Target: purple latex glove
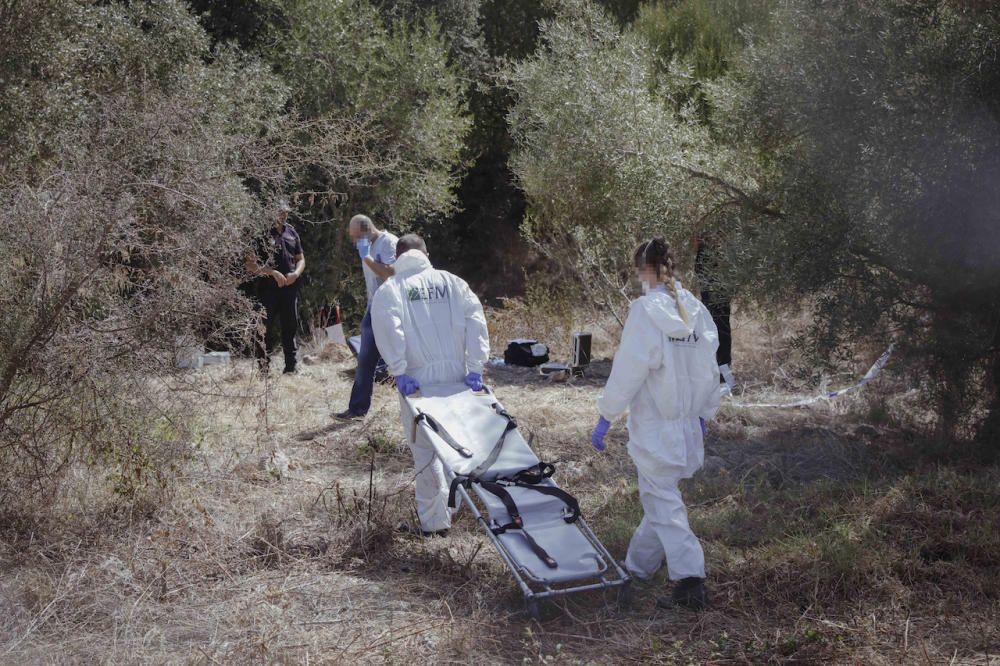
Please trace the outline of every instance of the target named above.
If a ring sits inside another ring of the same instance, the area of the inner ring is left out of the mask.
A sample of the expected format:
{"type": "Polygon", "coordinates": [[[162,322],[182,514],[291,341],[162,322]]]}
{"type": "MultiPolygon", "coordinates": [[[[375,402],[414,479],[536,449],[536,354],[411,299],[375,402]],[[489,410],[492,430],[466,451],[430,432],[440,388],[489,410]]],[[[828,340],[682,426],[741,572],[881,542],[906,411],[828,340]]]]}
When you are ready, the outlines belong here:
{"type": "Polygon", "coordinates": [[[593,431],[591,441],[593,447],[598,451],[604,451],[606,447],[604,442],[604,438],[610,428],[611,423],[601,415],[593,431]]]}
{"type": "Polygon", "coordinates": [[[420,388],[417,380],[410,376],[405,374],[403,374],[396,377],[396,382],[398,390],[404,395],[408,396],[416,392],[420,388]]]}
{"type": "Polygon", "coordinates": [[[703,436],[706,435],[707,431],[707,427],[704,418],[700,417],[699,416],[699,420],[701,429],[703,436]]]}
{"type": "Polygon", "coordinates": [[[483,383],[481,374],[473,372],[469,372],[464,379],[464,384],[472,390],[477,392],[483,390],[483,383]]]}

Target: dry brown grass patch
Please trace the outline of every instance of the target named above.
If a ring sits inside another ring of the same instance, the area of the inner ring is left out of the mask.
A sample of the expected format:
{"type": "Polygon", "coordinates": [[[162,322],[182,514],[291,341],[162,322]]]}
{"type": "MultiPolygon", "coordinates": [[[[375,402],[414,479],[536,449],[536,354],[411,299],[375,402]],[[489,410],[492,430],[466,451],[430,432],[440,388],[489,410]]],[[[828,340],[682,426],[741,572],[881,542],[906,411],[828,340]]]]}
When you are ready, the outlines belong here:
{"type": "MultiPolygon", "coordinates": [[[[684,487],[693,525],[705,544],[715,603],[704,615],[656,610],[652,602],[668,585],[663,577],[637,585],[635,607],[619,611],[613,595],[585,594],[545,604],[541,624],[528,620],[511,577],[468,513],[460,514],[448,538],[421,539],[397,534],[396,524],[413,518],[411,455],[403,443],[395,391],[377,386],[372,412],[364,422],[333,423],[329,414],[346,406],[352,364],[322,361],[295,377],[271,376],[265,384],[243,362],[205,372],[202,428],[171,493],[151,512],[101,510],[100,493],[87,483],[69,493],[47,521],[0,520],[0,660],[12,663],[498,663],[938,663],[987,664],[987,654],[1000,654],[995,618],[998,613],[996,472],[951,457],[930,465],[898,421],[880,418],[864,394],[841,403],[800,410],[724,410],[708,435],[709,468],[684,487]],[[276,475],[262,470],[259,462],[278,451],[288,457],[287,469],[276,475]]],[[[557,480],[580,499],[584,513],[614,554],[622,556],[640,514],[624,428],[616,424],[603,455],[589,447],[595,400],[611,366],[597,361],[582,379],[552,385],[530,370],[490,368],[487,378],[545,460],[557,462],[557,480]]],[[[815,390],[811,380],[774,384],[768,363],[798,363],[781,330],[765,341],[758,322],[739,318],[736,373],[753,381],[747,390],[791,400],[815,390]]],[[[894,395],[890,377],[880,393],[894,395]]]]}

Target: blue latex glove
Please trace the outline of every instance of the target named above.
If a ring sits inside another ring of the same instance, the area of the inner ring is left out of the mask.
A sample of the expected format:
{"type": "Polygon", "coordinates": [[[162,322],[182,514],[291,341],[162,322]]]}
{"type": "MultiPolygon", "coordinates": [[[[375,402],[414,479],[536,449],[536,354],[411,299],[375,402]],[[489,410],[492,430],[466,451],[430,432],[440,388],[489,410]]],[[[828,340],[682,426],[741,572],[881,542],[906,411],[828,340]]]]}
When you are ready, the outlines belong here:
{"type": "Polygon", "coordinates": [[[362,260],[368,256],[369,256],[371,244],[369,238],[363,237],[357,240],[355,244],[359,255],[362,260]]]}
{"type": "Polygon", "coordinates": [[[604,438],[612,424],[601,415],[593,431],[591,441],[593,447],[598,451],[604,451],[606,447],[604,442],[604,438]]]}
{"type": "Polygon", "coordinates": [[[413,377],[403,374],[396,377],[396,382],[398,390],[404,395],[408,396],[419,390],[419,383],[413,377]]]}
{"type": "Polygon", "coordinates": [[[701,429],[703,436],[707,434],[707,428],[705,420],[701,417],[699,417],[699,420],[701,429]]]}
{"type": "Polygon", "coordinates": [[[474,372],[470,372],[465,376],[464,381],[465,385],[474,391],[483,391],[483,386],[482,375],[474,372]]]}

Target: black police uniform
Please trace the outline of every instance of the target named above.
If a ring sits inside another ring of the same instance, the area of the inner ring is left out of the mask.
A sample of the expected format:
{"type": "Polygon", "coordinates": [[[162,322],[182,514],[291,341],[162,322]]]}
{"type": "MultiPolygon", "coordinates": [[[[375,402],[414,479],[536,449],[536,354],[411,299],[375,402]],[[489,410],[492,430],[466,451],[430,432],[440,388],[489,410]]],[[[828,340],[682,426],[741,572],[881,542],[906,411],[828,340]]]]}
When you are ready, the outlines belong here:
{"type": "MultiPolygon", "coordinates": [[[[272,276],[259,276],[256,280],[257,296],[264,309],[266,330],[263,340],[258,340],[257,355],[263,365],[267,366],[275,344],[276,328],[280,325],[286,372],[294,371],[297,363],[297,347],[295,338],[298,326],[298,311],[300,278],[291,286],[279,287],[272,276]]],[[[280,232],[274,225],[257,244],[257,258],[260,266],[275,269],[286,275],[294,271],[296,263],[295,257],[303,254],[300,237],[293,227],[286,222],[280,232]]]]}
{"type": "MultiPolygon", "coordinates": [[[[717,353],[717,364],[722,365],[732,365],[731,299],[730,295],[724,291],[705,289],[701,293],[701,301],[707,308],[718,329],[719,339],[719,347],[717,353]]],[[[703,238],[698,238],[695,265],[695,271],[702,285],[711,285],[711,276],[715,269],[714,262],[709,248],[710,240],[703,238]]]]}

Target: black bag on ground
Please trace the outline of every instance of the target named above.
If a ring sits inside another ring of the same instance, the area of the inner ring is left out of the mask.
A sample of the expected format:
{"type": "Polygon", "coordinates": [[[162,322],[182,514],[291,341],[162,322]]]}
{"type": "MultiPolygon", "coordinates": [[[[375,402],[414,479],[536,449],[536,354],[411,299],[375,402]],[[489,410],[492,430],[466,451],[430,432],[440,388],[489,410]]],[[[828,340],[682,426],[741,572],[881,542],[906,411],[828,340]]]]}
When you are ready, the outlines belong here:
{"type": "Polygon", "coordinates": [[[510,342],[504,353],[504,364],[525,367],[534,367],[549,362],[548,347],[539,343],[535,340],[516,340],[510,342]]]}

